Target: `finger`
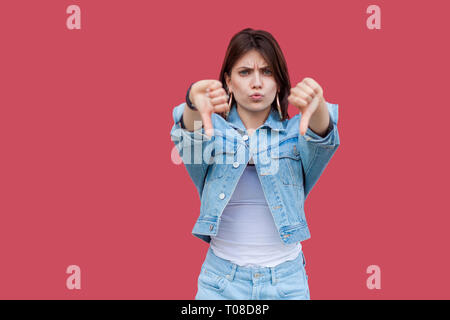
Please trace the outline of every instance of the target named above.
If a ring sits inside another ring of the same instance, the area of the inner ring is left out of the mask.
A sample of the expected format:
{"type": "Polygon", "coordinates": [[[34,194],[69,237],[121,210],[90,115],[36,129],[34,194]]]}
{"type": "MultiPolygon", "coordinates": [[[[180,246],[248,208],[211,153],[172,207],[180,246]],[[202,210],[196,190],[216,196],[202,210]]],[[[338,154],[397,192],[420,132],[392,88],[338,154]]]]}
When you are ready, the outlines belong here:
{"type": "Polygon", "coordinates": [[[217,89],[222,88],[222,84],[221,82],[217,80],[213,80],[208,86],[207,88],[207,92],[211,92],[217,89]]]}
{"type": "Polygon", "coordinates": [[[307,101],[297,96],[293,95],[292,95],[288,97],[289,104],[290,103],[298,108],[304,108],[308,106],[308,105],[307,101]]]}
{"type": "Polygon", "coordinates": [[[202,113],[200,114],[202,119],[204,129],[206,134],[210,137],[211,137],[214,135],[214,131],[211,118],[211,113],[207,112],[206,113],[202,113]]]}
{"type": "Polygon", "coordinates": [[[305,92],[309,95],[314,96],[316,94],[313,88],[308,85],[305,80],[305,82],[298,83],[297,87],[301,89],[301,90],[305,92]]]}
{"type": "Polygon", "coordinates": [[[229,111],[230,108],[229,107],[227,103],[223,103],[225,104],[219,104],[221,105],[214,106],[214,111],[215,113],[219,113],[227,111],[229,111]]]}
{"type": "Polygon", "coordinates": [[[301,89],[297,87],[293,88],[291,88],[291,92],[293,95],[301,98],[309,103],[312,101],[313,97],[305,92],[301,89]]]}
{"type": "Polygon", "coordinates": [[[222,96],[226,96],[227,94],[225,90],[221,86],[220,88],[212,90],[210,90],[208,95],[211,99],[212,98],[218,97],[224,95],[222,96]]]}
{"type": "Polygon", "coordinates": [[[322,92],[322,88],[320,86],[316,81],[311,78],[305,78],[304,81],[304,83],[308,85],[308,87],[309,87],[313,90],[315,94],[320,94],[322,92]]]}
{"type": "Polygon", "coordinates": [[[211,103],[213,106],[222,104],[223,103],[227,103],[228,101],[227,96],[223,95],[220,96],[216,98],[211,99],[211,103]]]}

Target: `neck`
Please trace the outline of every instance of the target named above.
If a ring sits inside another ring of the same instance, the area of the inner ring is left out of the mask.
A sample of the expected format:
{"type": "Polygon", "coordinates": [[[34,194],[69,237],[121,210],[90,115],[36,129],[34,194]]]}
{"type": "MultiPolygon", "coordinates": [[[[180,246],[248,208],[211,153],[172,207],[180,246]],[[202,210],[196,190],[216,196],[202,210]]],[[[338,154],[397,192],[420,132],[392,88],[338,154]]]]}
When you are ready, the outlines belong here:
{"type": "Polygon", "coordinates": [[[259,127],[264,124],[268,117],[271,111],[270,105],[267,109],[266,109],[259,111],[250,111],[245,109],[238,106],[237,107],[237,112],[242,122],[246,128],[249,135],[252,135],[255,130],[259,127]]]}

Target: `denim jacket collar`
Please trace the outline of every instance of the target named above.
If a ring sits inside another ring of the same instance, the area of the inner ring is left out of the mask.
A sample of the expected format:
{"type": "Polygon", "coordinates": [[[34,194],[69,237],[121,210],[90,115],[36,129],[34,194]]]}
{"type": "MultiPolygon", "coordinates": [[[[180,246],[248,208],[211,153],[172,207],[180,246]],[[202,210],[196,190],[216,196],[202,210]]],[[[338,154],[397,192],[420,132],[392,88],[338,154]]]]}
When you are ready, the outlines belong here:
{"type": "MultiPolygon", "coordinates": [[[[279,115],[277,111],[273,109],[272,108],[268,117],[265,122],[260,128],[262,128],[266,126],[274,130],[284,131],[285,130],[281,121],[279,115]]],[[[227,120],[232,127],[241,131],[247,132],[246,131],[246,129],[243,123],[238,114],[236,106],[236,101],[232,106],[228,116],[227,120]]]]}

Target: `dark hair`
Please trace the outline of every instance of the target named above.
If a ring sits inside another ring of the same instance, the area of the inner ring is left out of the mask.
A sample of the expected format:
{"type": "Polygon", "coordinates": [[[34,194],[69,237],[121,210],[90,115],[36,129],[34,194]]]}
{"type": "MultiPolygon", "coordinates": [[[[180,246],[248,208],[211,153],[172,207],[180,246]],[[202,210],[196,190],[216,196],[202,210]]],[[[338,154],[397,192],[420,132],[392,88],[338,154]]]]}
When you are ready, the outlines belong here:
{"type": "MultiPolygon", "coordinates": [[[[277,83],[279,87],[279,99],[282,116],[282,120],[289,119],[288,110],[288,98],[291,86],[286,62],[282,51],[274,37],[268,31],[259,30],[255,30],[251,28],[247,28],[242,30],[233,36],[229,43],[221,70],[219,79],[222,83],[224,89],[228,92],[225,75],[231,76],[231,70],[234,65],[241,56],[252,50],[258,51],[266,61],[273,72],[277,83]]],[[[272,109],[278,110],[275,98],[271,105],[272,109]]],[[[223,117],[225,118],[225,113],[218,113],[223,117]]],[[[234,104],[234,96],[233,101],[234,104]]]]}

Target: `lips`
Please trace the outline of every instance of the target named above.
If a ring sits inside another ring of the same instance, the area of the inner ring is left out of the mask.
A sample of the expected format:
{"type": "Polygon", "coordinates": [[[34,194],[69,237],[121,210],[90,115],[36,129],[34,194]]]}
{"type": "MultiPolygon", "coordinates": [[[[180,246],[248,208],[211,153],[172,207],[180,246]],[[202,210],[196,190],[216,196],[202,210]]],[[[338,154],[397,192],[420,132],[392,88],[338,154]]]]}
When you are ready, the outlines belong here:
{"type": "Polygon", "coordinates": [[[252,94],[250,97],[254,100],[261,100],[263,96],[262,94],[256,93],[257,94],[252,94]]]}

